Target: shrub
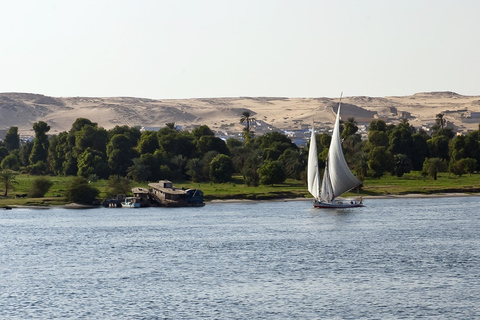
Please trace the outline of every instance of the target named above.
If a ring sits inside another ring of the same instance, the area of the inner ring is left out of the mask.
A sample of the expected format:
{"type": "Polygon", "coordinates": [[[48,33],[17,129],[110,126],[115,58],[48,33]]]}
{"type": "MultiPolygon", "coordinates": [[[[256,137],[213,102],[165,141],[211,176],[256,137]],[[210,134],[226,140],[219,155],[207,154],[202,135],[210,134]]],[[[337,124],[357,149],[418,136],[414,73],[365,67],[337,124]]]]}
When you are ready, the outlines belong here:
{"type": "Polygon", "coordinates": [[[80,177],[75,177],[69,184],[65,195],[67,200],[72,202],[79,203],[89,204],[93,203],[95,199],[99,194],[99,190],[91,186],[86,178],[80,177]]]}
{"type": "Polygon", "coordinates": [[[0,165],[2,169],[8,169],[12,170],[17,171],[20,169],[20,162],[18,158],[15,154],[11,154],[7,156],[1,161],[1,165],[0,165]]]}
{"type": "Polygon", "coordinates": [[[47,169],[47,165],[42,161],[38,161],[33,165],[29,166],[29,168],[30,174],[35,175],[41,175],[46,173],[47,169]]]}
{"type": "Polygon", "coordinates": [[[48,178],[43,177],[39,177],[39,178],[34,179],[31,184],[30,189],[28,193],[28,197],[37,198],[43,197],[48,191],[53,184],[48,178]]]}
{"type": "Polygon", "coordinates": [[[106,186],[106,190],[107,196],[114,196],[119,194],[123,194],[126,195],[130,193],[132,188],[131,183],[132,185],[132,180],[126,178],[119,175],[111,175],[108,180],[106,186]]]}

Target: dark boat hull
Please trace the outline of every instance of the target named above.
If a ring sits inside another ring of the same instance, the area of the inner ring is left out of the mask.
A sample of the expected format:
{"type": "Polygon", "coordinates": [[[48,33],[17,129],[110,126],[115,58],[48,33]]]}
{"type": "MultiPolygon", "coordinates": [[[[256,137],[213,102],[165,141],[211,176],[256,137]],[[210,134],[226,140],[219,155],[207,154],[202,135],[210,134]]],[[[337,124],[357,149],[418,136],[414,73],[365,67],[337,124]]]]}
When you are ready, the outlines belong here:
{"type": "Polygon", "coordinates": [[[365,206],[361,203],[363,202],[355,201],[346,201],[330,202],[314,201],[313,204],[314,208],[315,208],[336,209],[362,207],[364,207],[365,206]]]}

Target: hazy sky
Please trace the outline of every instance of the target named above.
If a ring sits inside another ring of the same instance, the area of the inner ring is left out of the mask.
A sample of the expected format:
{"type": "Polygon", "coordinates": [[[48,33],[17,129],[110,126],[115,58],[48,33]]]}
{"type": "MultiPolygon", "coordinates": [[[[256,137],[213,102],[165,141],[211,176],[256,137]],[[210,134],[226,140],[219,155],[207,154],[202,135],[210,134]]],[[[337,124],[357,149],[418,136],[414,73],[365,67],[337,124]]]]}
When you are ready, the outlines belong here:
{"type": "Polygon", "coordinates": [[[151,98],[182,98],[260,96],[285,97],[338,97],[342,90],[346,96],[381,96],[406,95],[428,91],[453,91],[466,95],[480,95],[480,1],[476,0],[288,0],[238,0],[171,0],[114,0],[1,0],[0,8],[0,92],[31,92],[59,97],[82,96],[129,96],[151,98]]]}

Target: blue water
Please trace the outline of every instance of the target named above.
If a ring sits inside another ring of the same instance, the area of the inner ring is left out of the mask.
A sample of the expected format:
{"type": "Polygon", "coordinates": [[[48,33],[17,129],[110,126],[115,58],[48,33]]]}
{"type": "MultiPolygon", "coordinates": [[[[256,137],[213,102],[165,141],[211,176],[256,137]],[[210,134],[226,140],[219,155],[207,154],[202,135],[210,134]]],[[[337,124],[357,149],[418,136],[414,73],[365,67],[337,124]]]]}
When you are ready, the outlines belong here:
{"type": "Polygon", "coordinates": [[[202,208],[91,209],[84,210],[50,209],[46,210],[22,209],[0,211],[0,319],[420,319],[480,319],[480,213],[478,209],[479,197],[461,198],[403,199],[366,199],[367,207],[335,211],[313,209],[309,201],[208,204],[202,208]]]}

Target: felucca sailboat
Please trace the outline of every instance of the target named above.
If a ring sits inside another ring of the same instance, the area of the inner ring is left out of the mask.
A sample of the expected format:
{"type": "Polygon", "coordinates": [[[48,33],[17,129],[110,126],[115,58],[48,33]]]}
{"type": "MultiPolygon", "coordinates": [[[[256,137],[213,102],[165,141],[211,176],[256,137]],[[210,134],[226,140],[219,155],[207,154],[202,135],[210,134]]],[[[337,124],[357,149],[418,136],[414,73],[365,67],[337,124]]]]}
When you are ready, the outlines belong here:
{"type": "Polygon", "coordinates": [[[335,124],[326,162],[326,166],[321,185],[319,187],[320,177],[318,163],[318,157],[314,126],[312,129],[308,161],[308,175],[307,180],[309,192],[313,195],[315,199],[313,203],[314,207],[319,208],[342,208],[361,207],[363,206],[361,197],[354,200],[339,200],[337,197],[363,183],[356,178],[350,170],[344,156],[341,143],[340,132],[340,119],[341,97],[340,99],[335,124]]]}

